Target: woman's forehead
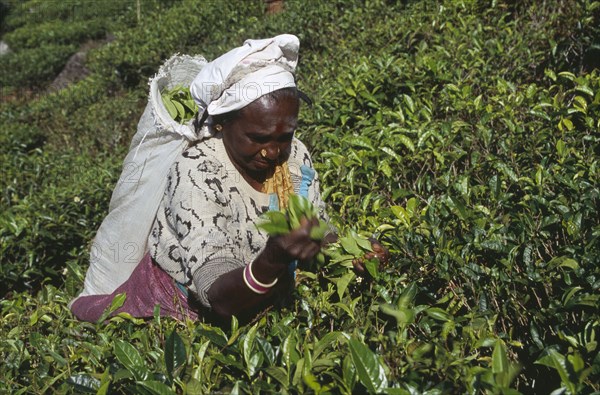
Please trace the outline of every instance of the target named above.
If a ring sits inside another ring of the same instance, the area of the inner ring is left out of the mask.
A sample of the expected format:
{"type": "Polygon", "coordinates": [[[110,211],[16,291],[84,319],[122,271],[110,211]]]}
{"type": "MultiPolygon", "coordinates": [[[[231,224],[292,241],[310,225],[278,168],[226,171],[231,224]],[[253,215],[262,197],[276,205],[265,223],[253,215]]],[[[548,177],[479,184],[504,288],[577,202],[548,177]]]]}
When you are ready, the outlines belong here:
{"type": "Polygon", "coordinates": [[[279,98],[275,98],[268,95],[265,95],[254,101],[240,111],[240,116],[243,118],[254,118],[259,114],[261,117],[269,115],[275,116],[277,115],[286,116],[290,114],[297,118],[300,103],[298,98],[293,96],[284,96],[279,98]]]}

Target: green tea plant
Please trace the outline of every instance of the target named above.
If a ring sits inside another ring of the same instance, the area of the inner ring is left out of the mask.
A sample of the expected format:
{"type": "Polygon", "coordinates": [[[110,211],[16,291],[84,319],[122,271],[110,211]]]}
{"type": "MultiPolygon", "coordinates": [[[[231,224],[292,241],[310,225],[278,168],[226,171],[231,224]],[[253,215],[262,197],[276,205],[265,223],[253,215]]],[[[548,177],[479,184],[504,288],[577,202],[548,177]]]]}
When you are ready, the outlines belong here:
{"type": "Polygon", "coordinates": [[[12,52],[0,57],[0,67],[9,72],[3,73],[0,77],[0,83],[4,90],[11,86],[15,88],[24,86],[35,87],[43,86],[49,82],[59,73],[71,55],[77,51],[77,47],[70,44],[49,44],[41,47],[26,49],[16,52],[12,52]]]}

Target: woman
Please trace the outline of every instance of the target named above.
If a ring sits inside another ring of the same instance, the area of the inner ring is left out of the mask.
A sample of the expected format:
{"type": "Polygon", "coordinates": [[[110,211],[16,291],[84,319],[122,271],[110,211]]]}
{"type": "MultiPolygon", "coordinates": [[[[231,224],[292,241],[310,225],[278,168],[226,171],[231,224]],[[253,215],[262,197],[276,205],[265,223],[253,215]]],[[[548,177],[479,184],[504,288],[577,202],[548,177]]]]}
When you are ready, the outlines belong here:
{"type": "Polygon", "coordinates": [[[319,192],[318,180],[306,147],[294,137],[302,93],[296,88],[294,75],[299,44],[295,36],[284,35],[264,40],[251,40],[203,67],[189,88],[200,109],[196,123],[197,135],[208,137],[197,141],[183,151],[170,167],[165,193],[159,206],[148,239],[148,250],[127,281],[110,293],[96,295],[84,292],[70,307],[79,319],[96,321],[117,294],[126,293],[125,303],[114,313],[125,312],[138,317],[152,316],[156,305],[160,305],[162,315],[198,318],[197,302],[225,320],[234,314],[242,319],[250,317],[262,308],[276,302],[293,282],[294,263],[312,259],[322,248],[321,242],[310,239],[310,229],[319,221],[304,219],[299,228],[286,235],[270,237],[255,226],[264,211],[286,207],[289,193],[304,195],[317,207],[321,220],[327,220],[319,192]]]}

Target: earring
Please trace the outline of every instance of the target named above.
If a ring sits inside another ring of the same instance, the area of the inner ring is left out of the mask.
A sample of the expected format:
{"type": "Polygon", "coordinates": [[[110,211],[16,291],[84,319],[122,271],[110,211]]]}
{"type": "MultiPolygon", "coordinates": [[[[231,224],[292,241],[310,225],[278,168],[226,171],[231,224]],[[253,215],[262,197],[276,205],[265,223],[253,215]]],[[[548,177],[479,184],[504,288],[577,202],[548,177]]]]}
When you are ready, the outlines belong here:
{"type": "Polygon", "coordinates": [[[262,150],[261,148],[260,154],[262,158],[266,158],[267,156],[267,150],[263,148],[262,150]]]}
{"type": "Polygon", "coordinates": [[[217,132],[221,132],[223,128],[221,124],[216,124],[214,127],[214,128],[217,132]]]}
{"type": "Polygon", "coordinates": [[[280,149],[278,146],[277,151],[277,156],[281,155],[280,154],[280,149]]]}

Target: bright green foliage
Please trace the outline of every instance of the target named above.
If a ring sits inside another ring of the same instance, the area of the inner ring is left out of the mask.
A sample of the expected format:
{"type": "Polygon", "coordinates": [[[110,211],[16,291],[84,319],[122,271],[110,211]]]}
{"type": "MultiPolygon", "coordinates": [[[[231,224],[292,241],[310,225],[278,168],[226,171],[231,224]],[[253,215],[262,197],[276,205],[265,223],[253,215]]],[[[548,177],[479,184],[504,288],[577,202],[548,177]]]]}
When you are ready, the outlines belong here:
{"type": "MultiPolygon", "coordinates": [[[[333,273],[339,274],[343,274],[347,271],[342,269],[348,269],[353,267],[355,262],[360,261],[365,267],[370,276],[374,278],[378,278],[378,269],[379,263],[377,259],[367,260],[364,259],[365,254],[373,251],[371,241],[367,238],[359,234],[353,230],[348,230],[347,232],[338,236],[338,240],[334,243],[329,244],[325,252],[329,258],[329,265],[328,269],[333,273]]],[[[346,273],[344,279],[352,280],[351,273],[346,273]]]]}
{"type": "Polygon", "coordinates": [[[285,1],[285,12],[265,17],[262,1],[51,1],[0,2],[3,36],[15,52],[0,58],[2,94],[0,112],[0,155],[2,166],[0,205],[0,273],[3,289],[0,305],[0,389],[9,393],[342,393],[434,394],[593,393],[600,391],[600,265],[600,135],[600,27],[600,2],[592,0],[558,1],[439,1],[395,2],[379,0],[285,1]],[[91,240],[106,210],[123,158],[147,100],[147,81],[173,53],[200,54],[211,59],[250,37],[264,37],[285,32],[297,34],[302,42],[297,83],[313,98],[314,107],[302,109],[298,135],[310,147],[333,224],[340,229],[360,229],[361,233],[334,246],[339,256],[356,254],[366,234],[375,234],[391,252],[391,261],[362,283],[350,268],[351,259],[300,275],[291,303],[264,313],[247,326],[216,327],[206,322],[180,322],[156,315],[147,321],[121,314],[99,325],[75,321],[66,304],[81,288],[91,240]],[[107,34],[116,39],[88,53],[89,78],[51,95],[43,90],[70,56],[89,40],[102,40],[107,34]]]}
{"type": "MultiPolygon", "coordinates": [[[[312,227],[310,234],[311,238],[318,241],[323,240],[331,230],[330,225],[326,222],[319,219],[317,214],[317,210],[309,200],[299,195],[292,194],[289,199],[289,203],[287,209],[280,211],[268,211],[263,216],[263,222],[257,224],[257,227],[265,231],[270,235],[275,236],[287,234],[294,230],[299,228],[303,218],[318,220],[318,225],[312,227]]],[[[337,242],[328,244],[326,252],[331,258],[329,262],[333,269],[338,265],[347,268],[352,268],[352,261],[362,258],[365,253],[372,251],[371,242],[366,238],[359,235],[353,231],[349,231],[347,235],[338,238],[337,242]]],[[[377,264],[374,260],[373,262],[367,262],[367,268],[371,275],[377,277],[377,264]]],[[[323,253],[319,253],[316,259],[320,264],[326,263],[323,253]]]]}
{"type": "Polygon", "coordinates": [[[288,207],[284,210],[280,211],[268,211],[263,216],[263,221],[256,226],[265,231],[270,235],[282,235],[287,234],[300,227],[302,219],[305,218],[309,220],[316,219],[319,221],[319,225],[312,228],[310,236],[315,240],[322,240],[329,229],[329,225],[325,222],[318,219],[316,208],[308,199],[296,194],[289,195],[288,207]]]}

